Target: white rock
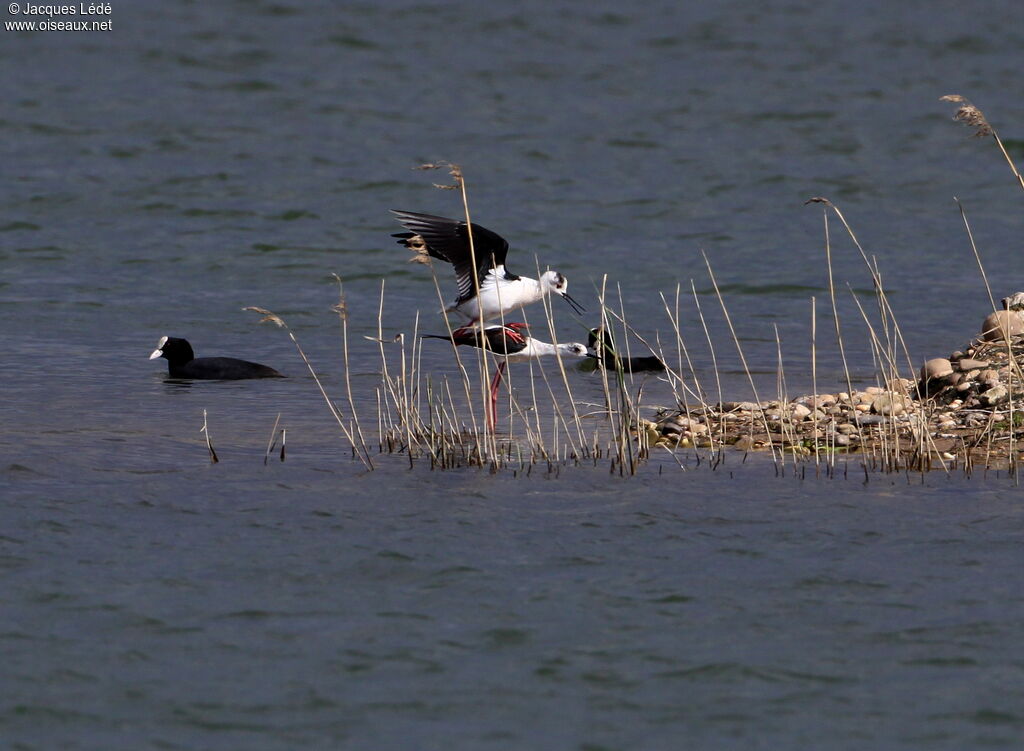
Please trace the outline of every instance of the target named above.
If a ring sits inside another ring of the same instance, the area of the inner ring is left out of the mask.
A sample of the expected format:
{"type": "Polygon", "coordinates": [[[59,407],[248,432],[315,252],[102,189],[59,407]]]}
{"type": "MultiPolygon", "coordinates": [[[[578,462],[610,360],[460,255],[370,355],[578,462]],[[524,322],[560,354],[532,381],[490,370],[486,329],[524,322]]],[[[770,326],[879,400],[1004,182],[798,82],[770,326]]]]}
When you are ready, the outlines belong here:
{"type": "Polygon", "coordinates": [[[871,404],[871,410],[877,414],[897,416],[905,413],[911,405],[909,399],[901,394],[894,393],[893,392],[878,395],[871,404]]]}
{"type": "Polygon", "coordinates": [[[811,409],[803,404],[794,404],[791,406],[790,415],[794,421],[801,421],[807,418],[811,413],[811,409]]]}
{"type": "Polygon", "coordinates": [[[1007,297],[1002,299],[1002,303],[1005,309],[1010,310],[1019,310],[1024,307],[1024,292],[1017,292],[1007,297]]]}
{"type": "Polygon", "coordinates": [[[999,341],[1024,333],[1024,318],[1016,311],[1001,310],[993,313],[984,320],[981,330],[982,339],[986,341],[999,341]]]}
{"type": "Polygon", "coordinates": [[[999,384],[984,392],[981,396],[982,403],[988,406],[993,406],[1001,403],[1007,400],[1009,396],[1008,391],[1005,386],[999,384]]]}

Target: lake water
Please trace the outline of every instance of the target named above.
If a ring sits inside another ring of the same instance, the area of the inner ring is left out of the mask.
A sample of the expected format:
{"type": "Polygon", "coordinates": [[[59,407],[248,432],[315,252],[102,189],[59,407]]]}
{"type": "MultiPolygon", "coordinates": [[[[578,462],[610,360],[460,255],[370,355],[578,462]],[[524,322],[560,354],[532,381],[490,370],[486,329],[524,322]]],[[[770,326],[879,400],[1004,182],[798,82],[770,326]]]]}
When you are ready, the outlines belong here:
{"type": "MultiPolygon", "coordinates": [[[[1024,726],[1024,600],[1020,586],[1021,490],[1004,476],[779,477],[768,460],[731,453],[716,471],[658,456],[634,478],[610,477],[606,464],[519,476],[471,470],[437,472],[385,455],[371,474],[354,460],[287,334],[240,308],[257,304],[283,316],[336,399],[344,401],[335,273],[345,280],[354,391],[369,416],[379,375],[378,306],[384,277],[383,335],[444,330],[430,274],[393,241],[389,207],[458,216],[458,195],[431,187],[448,176],[411,167],[444,159],[463,165],[474,219],[510,239],[512,270],[557,267],[593,319],[603,275],[642,336],[670,341],[660,292],[684,291],[684,331],[702,374],[710,357],[688,290],[698,289],[729,399],[751,396],[700,252],[708,255],[763,399],[776,389],[777,330],[791,396],[810,390],[810,298],[818,299],[818,388],[840,390],[844,377],[831,336],[821,207],[803,205],[813,195],[832,199],[877,261],[913,358],[944,356],[974,336],[990,305],[953,196],[962,200],[997,298],[1024,287],[1018,268],[1022,194],[994,145],[952,122],[942,94],[963,93],[982,108],[1019,159],[1024,103],[1016,86],[1024,57],[1016,3],[673,3],[369,4],[280,1],[112,3],[111,32],[1,32],[0,314],[3,322],[0,539],[0,737],[10,749],[574,748],[1019,748],[1024,726]],[[245,356],[287,372],[286,381],[169,384],[164,363],[145,360],[161,335],[186,336],[200,355],[245,356]],[[289,433],[287,461],[262,462],[276,416],[289,433]],[[201,430],[205,409],[219,464],[209,464],[201,430]]],[[[830,221],[838,300],[852,372],[864,384],[875,378],[868,334],[848,288],[870,291],[872,281],[848,236],[830,221]]],[[[437,376],[454,373],[447,348],[424,346],[424,369],[437,376]]],[[[579,402],[601,402],[599,377],[569,372],[579,402]]],[[[586,335],[564,304],[554,301],[560,339],[586,335]]],[[[645,408],[672,403],[667,386],[647,380],[645,408]]]]}

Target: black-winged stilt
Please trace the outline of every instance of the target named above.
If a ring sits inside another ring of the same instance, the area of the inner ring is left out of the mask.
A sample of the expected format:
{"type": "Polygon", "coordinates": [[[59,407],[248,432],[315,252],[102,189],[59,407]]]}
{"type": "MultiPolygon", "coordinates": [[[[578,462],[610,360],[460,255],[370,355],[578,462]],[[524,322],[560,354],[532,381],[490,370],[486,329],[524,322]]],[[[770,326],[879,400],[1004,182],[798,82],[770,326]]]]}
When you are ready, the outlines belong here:
{"type": "Polygon", "coordinates": [[[606,369],[615,370],[620,363],[623,371],[633,373],[645,371],[666,371],[666,365],[659,357],[651,356],[619,357],[614,348],[610,337],[604,335],[604,327],[601,326],[591,330],[588,339],[588,347],[596,356],[606,369]]]}
{"type": "Polygon", "coordinates": [[[157,347],[151,354],[149,359],[164,358],[168,360],[169,375],[174,378],[191,379],[230,380],[261,378],[284,377],[281,373],[267,366],[235,358],[221,357],[195,358],[193,350],[188,341],[184,339],[164,336],[159,341],[157,347]]]}
{"type": "Polygon", "coordinates": [[[508,361],[528,360],[553,355],[576,358],[593,357],[586,345],[579,343],[562,343],[556,345],[538,340],[521,332],[528,327],[521,323],[484,326],[482,333],[479,327],[471,325],[454,330],[451,336],[426,334],[422,338],[438,338],[462,345],[485,349],[494,353],[500,360],[490,386],[490,420],[492,425],[496,423],[496,407],[498,390],[508,361]]]}
{"type": "Polygon", "coordinates": [[[393,234],[401,245],[453,264],[456,273],[458,296],[446,312],[458,312],[474,322],[502,317],[512,311],[539,300],[549,293],[558,294],[569,303],[578,315],[584,310],[567,292],[567,280],[560,272],[548,270],[538,280],[513,274],[504,266],[510,244],[499,235],[477,224],[472,225],[473,248],[471,252],[466,222],[432,215],[396,210],[392,210],[401,224],[411,231],[393,234]],[[475,289],[479,286],[479,300],[475,289]]]}

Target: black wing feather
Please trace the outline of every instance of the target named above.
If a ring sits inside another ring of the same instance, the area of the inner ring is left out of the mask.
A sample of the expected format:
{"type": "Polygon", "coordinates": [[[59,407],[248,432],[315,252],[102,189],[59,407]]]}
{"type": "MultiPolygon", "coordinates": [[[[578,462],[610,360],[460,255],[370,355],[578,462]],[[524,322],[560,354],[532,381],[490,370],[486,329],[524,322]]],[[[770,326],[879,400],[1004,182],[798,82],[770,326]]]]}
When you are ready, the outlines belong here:
{"type": "Polygon", "coordinates": [[[498,355],[514,355],[525,349],[527,345],[525,338],[517,332],[504,326],[496,325],[484,327],[482,340],[480,330],[475,326],[464,327],[455,330],[451,336],[426,334],[422,338],[437,338],[453,342],[457,345],[463,345],[486,349],[491,351],[498,355]],[[483,341],[485,346],[480,346],[483,341]]]}
{"type": "MultiPolygon", "coordinates": [[[[474,223],[472,227],[473,247],[477,262],[474,270],[466,222],[433,215],[397,210],[392,210],[400,223],[413,233],[422,237],[431,256],[451,263],[455,270],[458,288],[458,303],[474,297],[474,272],[478,284],[482,284],[486,276],[494,267],[504,265],[509,248],[508,242],[498,234],[474,223]]],[[[505,278],[514,279],[519,278],[507,272],[505,278]]]]}

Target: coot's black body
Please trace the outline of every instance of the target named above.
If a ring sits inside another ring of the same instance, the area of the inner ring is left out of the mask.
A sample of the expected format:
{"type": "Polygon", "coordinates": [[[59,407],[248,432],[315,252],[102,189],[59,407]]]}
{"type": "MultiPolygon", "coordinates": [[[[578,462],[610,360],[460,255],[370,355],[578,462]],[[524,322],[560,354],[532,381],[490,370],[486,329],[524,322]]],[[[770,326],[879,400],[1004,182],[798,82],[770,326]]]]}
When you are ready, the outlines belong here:
{"type": "Polygon", "coordinates": [[[195,358],[193,350],[188,341],[180,338],[162,337],[156,350],[151,354],[150,359],[162,357],[168,360],[169,374],[172,378],[218,380],[232,380],[262,378],[276,378],[285,376],[274,369],[264,365],[235,358],[221,357],[195,358]]]}
{"type": "Polygon", "coordinates": [[[613,370],[617,368],[617,359],[621,362],[622,369],[626,372],[634,373],[646,371],[657,372],[665,371],[666,367],[663,361],[655,356],[617,357],[608,338],[603,335],[603,326],[591,330],[588,340],[588,347],[593,351],[605,368],[613,370]]]}

